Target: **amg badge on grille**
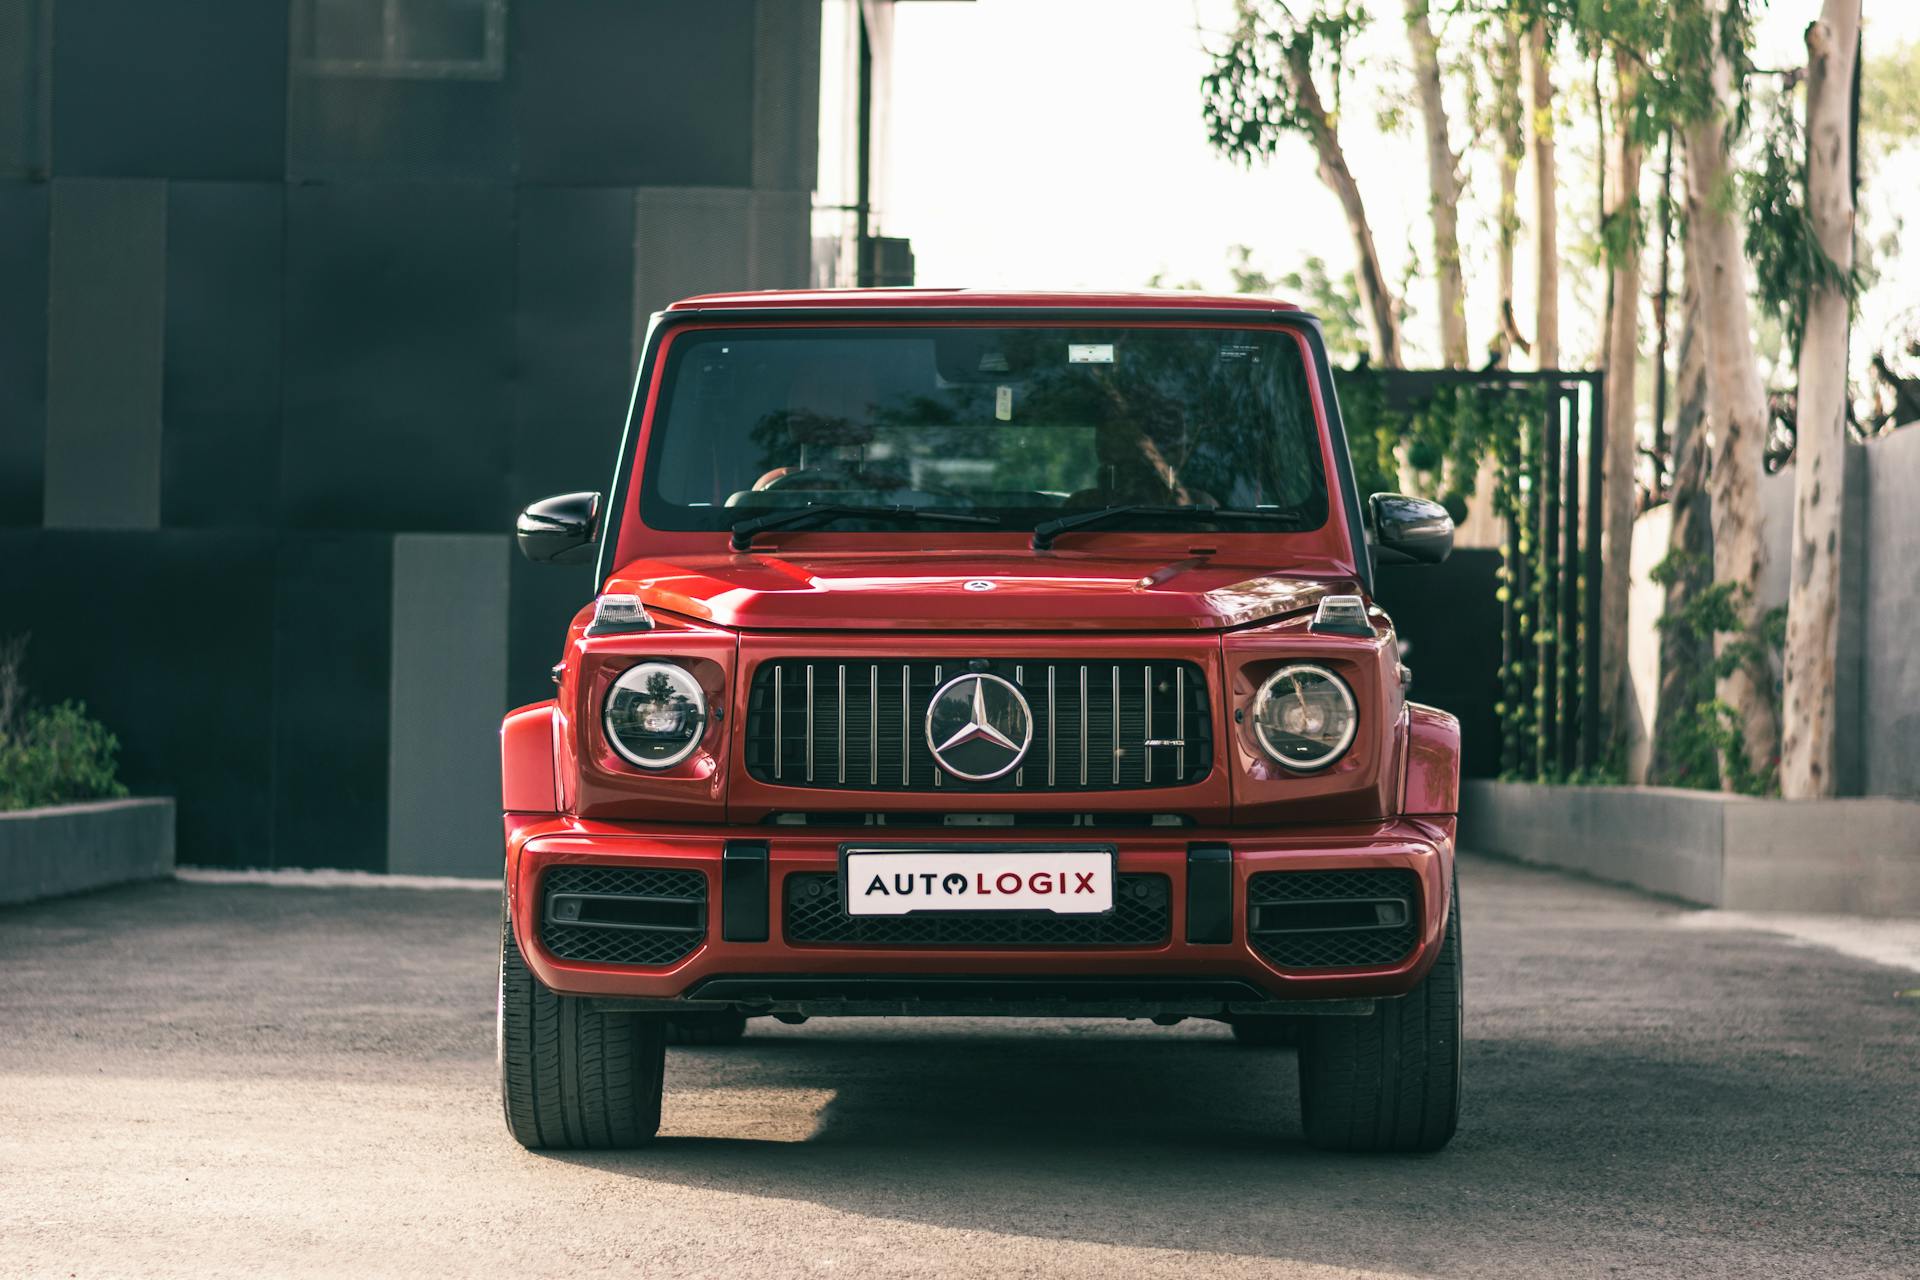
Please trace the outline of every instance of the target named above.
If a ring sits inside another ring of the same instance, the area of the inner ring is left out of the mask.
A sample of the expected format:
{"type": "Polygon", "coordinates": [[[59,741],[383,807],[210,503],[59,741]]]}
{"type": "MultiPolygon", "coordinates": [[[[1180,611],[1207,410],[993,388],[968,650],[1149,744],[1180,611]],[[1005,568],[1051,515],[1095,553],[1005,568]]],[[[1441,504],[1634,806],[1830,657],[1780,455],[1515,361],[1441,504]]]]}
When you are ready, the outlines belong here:
{"type": "Polygon", "coordinates": [[[1027,753],[1033,737],[1033,718],[1030,706],[1018,687],[1001,677],[983,673],[967,673],[947,682],[934,693],[926,716],[926,740],[936,762],[951,775],[969,781],[986,781],[1002,776],[1016,768],[1027,753]]]}

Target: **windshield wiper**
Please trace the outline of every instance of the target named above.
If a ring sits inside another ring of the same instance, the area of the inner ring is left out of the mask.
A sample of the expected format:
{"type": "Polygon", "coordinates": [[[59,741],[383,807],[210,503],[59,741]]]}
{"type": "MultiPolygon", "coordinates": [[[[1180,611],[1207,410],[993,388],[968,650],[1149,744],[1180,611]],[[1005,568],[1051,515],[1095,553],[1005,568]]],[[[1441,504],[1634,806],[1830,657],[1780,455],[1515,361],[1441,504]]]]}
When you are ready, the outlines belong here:
{"type": "Polygon", "coordinates": [[[1131,515],[1146,515],[1156,517],[1171,517],[1201,521],[1240,521],[1297,525],[1300,519],[1295,512],[1276,510],[1241,509],[1202,506],[1169,506],[1145,504],[1124,504],[1105,507],[1043,522],[1033,529],[1031,545],[1035,551],[1049,549],[1059,533],[1131,515]]]}
{"type": "Polygon", "coordinates": [[[911,522],[915,521],[993,526],[1002,522],[996,517],[943,512],[904,505],[811,504],[741,521],[732,526],[731,547],[738,552],[748,550],[756,534],[771,529],[836,520],[845,517],[858,517],[880,520],[911,522]]]}

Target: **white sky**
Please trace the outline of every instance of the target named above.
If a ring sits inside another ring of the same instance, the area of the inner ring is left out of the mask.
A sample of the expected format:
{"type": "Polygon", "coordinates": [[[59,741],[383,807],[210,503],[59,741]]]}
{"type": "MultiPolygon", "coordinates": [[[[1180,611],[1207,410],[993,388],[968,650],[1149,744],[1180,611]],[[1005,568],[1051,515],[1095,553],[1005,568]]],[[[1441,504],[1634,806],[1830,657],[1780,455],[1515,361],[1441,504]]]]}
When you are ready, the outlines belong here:
{"type": "MultiPolygon", "coordinates": [[[[977,0],[973,3],[909,3],[896,6],[889,171],[881,199],[886,233],[912,238],[920,284],[1134,289],[1156,274],[1226,290],[1229,245],[1248,244],[1256,267],[1280,275],[1317,253],[1338,273],[1352,267],[1351,243],[1336,199],[1317,179],[1309,145],[1290,139],[1271,162],[1247,171],[1210,152],[1200,114],[1199,82],[1208,65],[1200,34],[1229,28],[1232,0],[977,0]]],[[[1424,149],[1411,130],[1388,137],[1376,125],[1382,101],[1411,102],[1399,6],[1382,1],[1359,52],[1364,64],[1344,104],[1343,138],[1390,274],[1396,281],[1412,253],[1431,259],[1424,149]]],[[[1560,163],[1562,251],[1594,221],[1593,141],[1586,69],[1569,63],[1556,79],[1563,93],[1579,93],[1581,117],[1563,126],[1560,163]]],[[[1485,158],[1469,172],[1463,231],[1473,350],[1483,350],[1493,327],[1491,213],[1496,181],[1485,158]]],[[[1783,66],[1805,60],[1801,31],[1819,9],[1818,0],[1776,0],[1760,24],[1758,62],[1783,66]]],[[[1585,296],[1599,272],[1564,270],[1562,351],[1570,365],[1592,351],[1598,299],[1585,296]]],[[[1910,147],[1873,179],[1866,231],[1883,236],[1893,223],[1873,211],[1913,205],[1920,194],[1920,159],[1910,147]]],[[[1920,36],[1920,2],[1866,0],[1869,52],[1920,36]]],[[[1872,333],[1920,289],[1919,263],[1895,262],[1863,308],[1862,329],[1872,333]]],[[[1411,286],[1410,357],[1435,355],[1433,285],[1425,276],[1411,286]]],[[[1521,245],[1517,285],[1523,329],[1530,328],[1531,248],[1521,245]]],[[[1530,203],[1530,173],[1522,170],[1522,218],[1530,203]]],[[[1454,146],[1465,141],[1456,114],[1454,146]]]]}

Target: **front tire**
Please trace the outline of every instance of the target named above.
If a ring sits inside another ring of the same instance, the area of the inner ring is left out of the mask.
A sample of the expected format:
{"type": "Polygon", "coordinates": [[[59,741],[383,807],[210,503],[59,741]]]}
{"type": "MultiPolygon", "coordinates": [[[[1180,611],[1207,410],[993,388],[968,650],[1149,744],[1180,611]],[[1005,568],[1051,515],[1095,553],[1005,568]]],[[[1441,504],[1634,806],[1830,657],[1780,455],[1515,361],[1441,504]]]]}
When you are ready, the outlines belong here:
{"type": "Polygon", "coordinates": [[[1323,1016],[1304,1020],[1299,1056],[1301,1115],[1307,1141],[1320,1149],[1361,1152],[1432,1152],[1444,1147],[1456,1131],[1461,1085],[1462,959],[1457,881],[1441,952],[1428,976],[1408,995],[1379,1002],[1370,1017],[1323,1016]]]}
{"type": "Polygon", "coordinates": [[[499,985],[498,1047],[504,1112],[509,1131],[529,1149],[622,1149],[646,1145],[658,1131],[661,1110],[666,1032],[664,1015],[597,1011],[584,999],[559,995],[544,987],[524,964],[508,922],[503,919],[499,985]]]}

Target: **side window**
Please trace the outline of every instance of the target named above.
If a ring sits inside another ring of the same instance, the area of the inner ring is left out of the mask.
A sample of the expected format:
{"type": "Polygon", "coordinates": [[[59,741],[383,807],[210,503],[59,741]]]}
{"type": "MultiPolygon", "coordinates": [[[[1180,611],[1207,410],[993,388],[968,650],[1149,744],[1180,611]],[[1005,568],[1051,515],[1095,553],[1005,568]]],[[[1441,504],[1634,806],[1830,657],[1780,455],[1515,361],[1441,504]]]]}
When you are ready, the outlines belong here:
{"type": "Polygon", "coordinates": [[[348,78],[499,80],[505,74],[506,0],[294,0],[292,37],[295,70],[309,75],[348,78]]]}

